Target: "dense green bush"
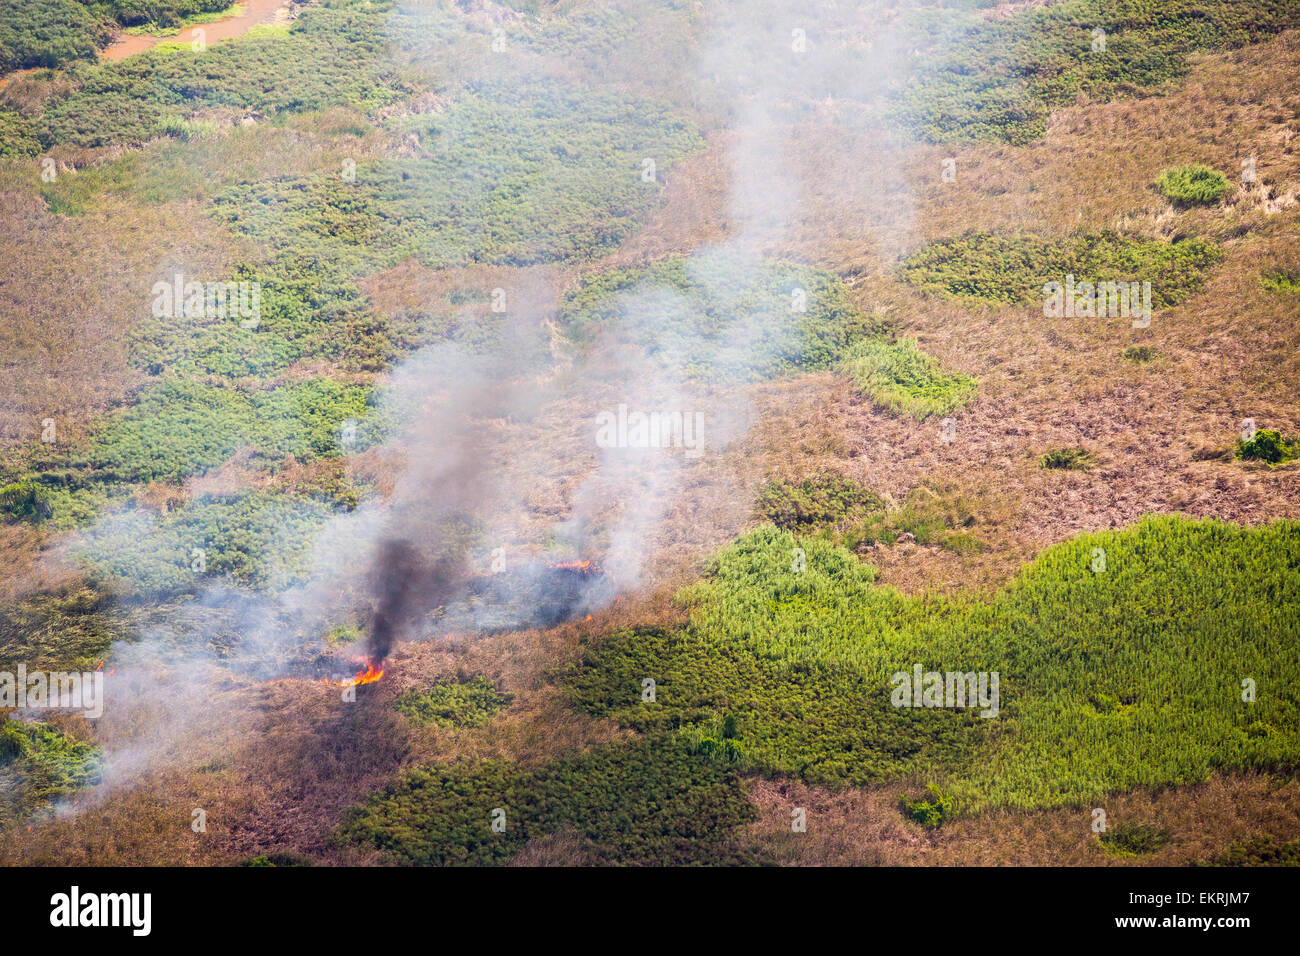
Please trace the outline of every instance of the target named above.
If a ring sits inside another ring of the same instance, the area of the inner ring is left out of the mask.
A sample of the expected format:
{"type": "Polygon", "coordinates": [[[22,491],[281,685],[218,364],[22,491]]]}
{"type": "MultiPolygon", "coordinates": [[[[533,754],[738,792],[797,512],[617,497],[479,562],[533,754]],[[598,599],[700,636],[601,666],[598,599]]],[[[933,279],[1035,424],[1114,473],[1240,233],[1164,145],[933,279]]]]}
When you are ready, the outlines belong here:
{"type": "Polygon", "coordinates": [[[575,833],[594,863],[682,865],[749,862],[749,858],[729,845],[736,827],[757,817],[733,766],[690,753],[684,742],[671,738],[598,746],[529,771],[507,761],[465,762],[415,770],[348,815],[339,829],[339,840],[383,849],[403,863],[422,865],[478,865],[505,862],[531,839],[561,832],[575,833]],[[504,810],[505,832],[492,830],[493,811],[504,810]]]}
{"type": "Polygon", "coordinates": [[[1300,597],[1300,523],[1285,521],[1253,528],[1155,516],[1125,530],[1084,535],[1049,549],[991,601],[906,596],[874,584],[870,568],[825,541],[760,527],[717,556],[705,581],[679,595],[691,614],[683,629],[619,632],[594,641],[566,679],[576,705],[644,732],[712,725],[723,712],[735,715],[748,765],[818,783],[857,785],[923,777],[944,788],[956,813],[995,807],[1086,806],[1112,792],[1203,781],[1214,772],[1293,766],[1300,755],[1300,660],[1288,651],[1300,637],[1294,606],[1300,597]],[[925,670],[1000,673],[1000,715],[986,720],[971,709],[893,707],[890,676],[921,663],[925,670]],[[1240,683],[1245,675],[1271,690],[1244,704],[1240,683]],[[656,680],[656,702],[641,701],[641,681],[656,680]],[[806,570],[799,572],[791,554],[797,546],[806,552],[806,570]],[[1090,702],[1107,698],[1124,705],[1100,709],[1090,702]],[[1098,548],[1105,555],[1104,571],[1095,571],[1098,548]]]}
{"type": "Polygon", "coordinates": [[[1197,164],[1170,168],[1161,173],[1156,182],[1157,189],[1167,198],[1183,204],[1210,204],[1218,201],[1229,190],[1229,182],[1223,174],[1206,166],[1197,164]]]}
{"type": "Polygon", "coordinates": [[[452,727],[475,727],[488,723],[511,702],[513,696],[499,691],[492,682],[480,675],[464,681],[441,682],[423,690],[410,690],[398,697],[395,708],[418,723],[452,727]]]}
{"type": "Polygon", "coordinates": [[[1254,460],[1276,465],[1300,458],[1300,443],[1285,441],[1277,430],[1259,429],[1249,441],[1240,438],[1236,443],[1235,458],[1243,460],[1254,460]]]}
{"type": "Polygon", "coordinates": [[[924,290],[967,299],[1010,304],[1043,303],[1046,282],[1064,283],[1068,274],[1090,282],[1121,281],[1150,281],[1152,309],[1166,308],[1187,298],[1202,286],[1207,269],[1221,261],[1223,253],[1215,243],[1199,239],[1182,239],[1170,243],[1108,232],[1053,239],[1028,235],[1006,236],[975,233],[931,243],[908,258],[901,269],[904,280],[924,290]]]}
{"type": "Polygon", "coordinates": [[[938,786],[928,784],[929,799],[922,798],[910,799],[905,794],[900,796],[900,807],[905,816],[921,824],[928,829],[937,829],[952,815],[953,810],[951,798],[938,786]]]}
{"type": "Polygon", "coordinates": [[[892,342],[881,340],[862,340],[847,350],[841,369],[867,397],[877,404],[900,414],[923,420],[931,416],[947,414],[965,406],[975,397],[978,385],[976,378],[962,374],[946,372],[935,358],[920,350],[913,339],[905,338],[892,342]]]}
{"type": "Polygon", "coordinates": [[[784,529],[793,529],[835,524],[859,519],[868,513],[884,509],[884,503],[879,495],[838,473],[826,472],[797,482],[785,481],[769,483],[760,491],[754,514],[757,519],[771,522],[784,529]]]}

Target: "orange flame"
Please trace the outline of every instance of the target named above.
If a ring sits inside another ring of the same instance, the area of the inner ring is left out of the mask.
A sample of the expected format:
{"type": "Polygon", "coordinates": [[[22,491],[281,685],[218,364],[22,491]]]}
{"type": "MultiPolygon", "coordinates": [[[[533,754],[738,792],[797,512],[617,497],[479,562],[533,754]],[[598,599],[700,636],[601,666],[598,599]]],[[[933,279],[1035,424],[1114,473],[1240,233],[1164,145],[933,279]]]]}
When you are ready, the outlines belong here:
{"type": "Polygon", "coordinates": [[[328,681],[331,685],[342,687],[353,687],[377,682],[384,676],[384,661],[378,665],[368,664],[365,670],[359,672],[352,678],[341,682],[328,681]]]}
{"type": "Polygon", "coordinates": [[[554,564],[548,566],[553,569],[572,569],[585,571],[589,569],[591,564],[590,560],[585,561],[554,564]]]}

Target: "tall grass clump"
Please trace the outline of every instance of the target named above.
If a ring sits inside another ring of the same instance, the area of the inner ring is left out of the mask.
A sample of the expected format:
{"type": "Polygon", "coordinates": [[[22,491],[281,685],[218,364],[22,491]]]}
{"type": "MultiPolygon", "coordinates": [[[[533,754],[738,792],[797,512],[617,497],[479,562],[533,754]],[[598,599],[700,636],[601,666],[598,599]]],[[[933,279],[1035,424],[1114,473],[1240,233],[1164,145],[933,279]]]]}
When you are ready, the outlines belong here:
{"type": "Polygon", "coordinates": [[[1206,166],[1197,164],[1192,165],[1173,167],[1162,172],[1156,181],[1156,187],[1163,196],[1176,202],[1187,205],[1200,204],[1210,204],[1218,201],[1229,190],[1229,182],[1223,174],[1206,166]]]}
{"type": "Polygon", "coordinates": [[[846,352],[841,369],[865,395],[877,404],[897,413],[921,420],[937,415],[944,415],[963,407],[974,399],[977,389],[977,380],[971,376],[944,371],[937,359],[921,351],[913,339],[905,338],[896,341],[862,340],[846,352]]]}

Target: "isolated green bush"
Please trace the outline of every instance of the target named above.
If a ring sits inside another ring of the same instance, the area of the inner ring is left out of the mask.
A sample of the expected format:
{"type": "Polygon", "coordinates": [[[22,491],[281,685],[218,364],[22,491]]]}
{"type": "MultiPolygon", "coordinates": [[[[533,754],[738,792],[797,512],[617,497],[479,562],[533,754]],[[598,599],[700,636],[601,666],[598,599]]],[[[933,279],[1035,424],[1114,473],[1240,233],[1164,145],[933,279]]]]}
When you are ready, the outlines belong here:
{"type": "Polygon", "coordinates": [[[863,339],[846,351],[842,370],[866,396],[877,404],[900,414],[923,420],[931,416],[944,415],[963,407],[974,399],[977,389],[977,379],[962,374],[945,372],[937,359],[921,351],[913,339],[906,338],[893,342],[863,339]]]}
{"type": "Polygon", "coordinates": [[[1235,454],[1236,459],[1261,461],[1271,464],[1281,464],[1300,457],[1300,443],[1285,441],[1277,430],[1259,429],[1249,441],[1240,438],[1236,443],[1235,454]]]}
{"type": "Polygon", "coordinates": [[[953,813],[952,801],[949,796],[938,786],[932,784],[927,786],[929,798],[910,799],[905,794],[900,796],[900,806],[905,816],[921,824],[928,829],[938,829],[953,813]]]}
{"type": "Polygon", "coordinates": [[[1207,204],[1216,202],[1229,190],[1229,182],[1222,173],[1202,165],[1190,165],[1170,168],[1161,173],[1156,182],[1157,189],[1167,198],[1185,204],[1207,204]]]}
{"type": "Polygon", "coordinates": [[[1087,471],[1097,464],[1095,456],[1085,448],[1075,446],[1050,451],[1041,456],[1039,460],[1040,467],[1047,469],[1072,470],[1087,471]]]}

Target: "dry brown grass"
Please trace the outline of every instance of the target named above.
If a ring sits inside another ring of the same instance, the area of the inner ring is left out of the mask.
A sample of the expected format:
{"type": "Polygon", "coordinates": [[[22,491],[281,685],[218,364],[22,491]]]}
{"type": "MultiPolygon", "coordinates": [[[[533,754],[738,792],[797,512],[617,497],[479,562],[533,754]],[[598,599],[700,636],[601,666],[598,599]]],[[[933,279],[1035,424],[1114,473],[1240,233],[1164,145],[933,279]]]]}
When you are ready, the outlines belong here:
{"type": "Polygon", "coordinates": [[[1092,829],[1093,807],[1031,812],[1001,811],[949,822],[934,831],[904,818],[897,805],[901,786],[832,792],[789,781],[757,780],[750,791],[762,815],[750,828],[746,839],[787,865],[1074,866],[1131,865],[1183,866],[1211,859],[1235,842],[1267,833],[1284,842],[1300,837],[1300,786],[1293,778],[1258,774],[1241,777],[1216,776],[1203,784],[1155,792],[1144,790],[1115,795],[1102,804],[1109,828],[1128,823],[1144,823],[1171,832],[1172,840],[1157,852],[1139,857],[1119,857],[1104,850],[1092,829]],[[806,810],[806,833],[793,833],[790,826],[794,807],[806,810]]]}

